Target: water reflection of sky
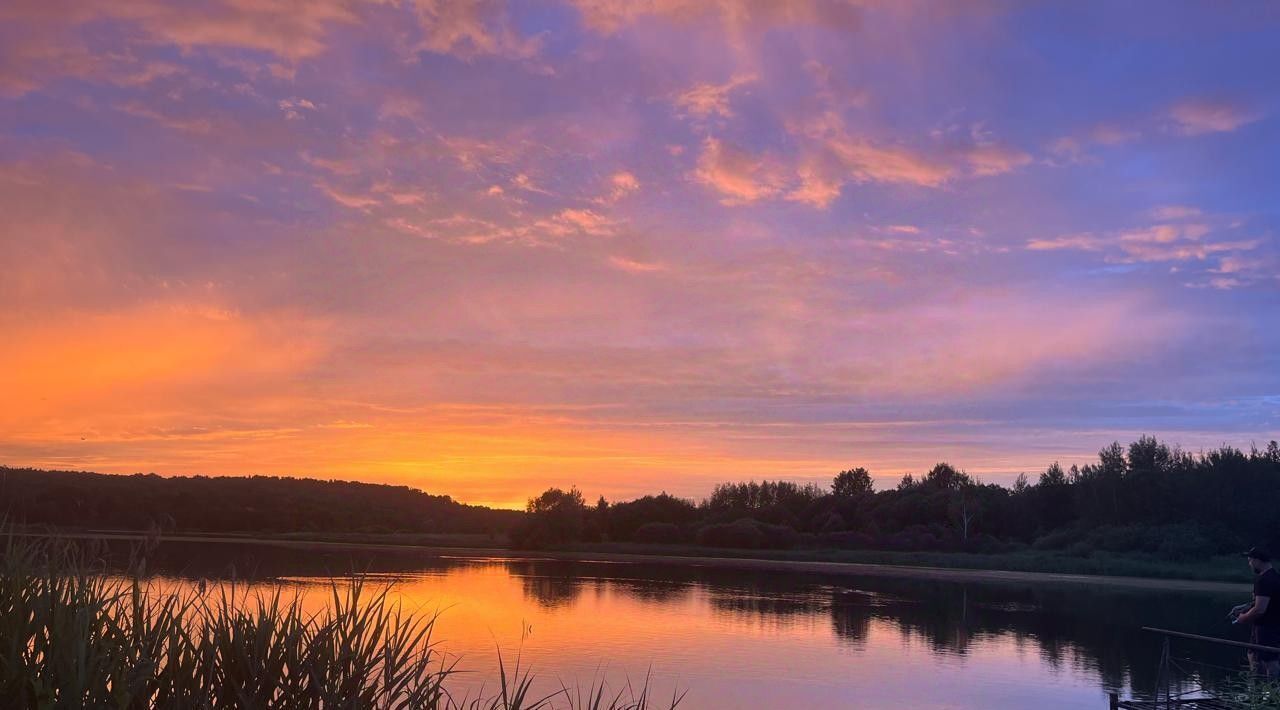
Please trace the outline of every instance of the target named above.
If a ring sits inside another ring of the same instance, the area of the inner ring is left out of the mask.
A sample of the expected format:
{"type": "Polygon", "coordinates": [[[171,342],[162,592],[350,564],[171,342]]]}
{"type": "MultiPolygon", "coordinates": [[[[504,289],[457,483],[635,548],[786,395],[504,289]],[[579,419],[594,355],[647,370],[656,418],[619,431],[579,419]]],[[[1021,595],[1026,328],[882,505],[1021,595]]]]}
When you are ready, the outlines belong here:
{"type": "MultiPolygon", "coordinates": [[[[408,608],[426,613],[442,611],[434,639],[466,671],[453,687],[463,691],[493,686],[499,646],[510,664],[518,652],[546,691],[603,677],[616,687],[627,680],[640,683],[648,672],[660,696],[677,687],[690,690],[684,708],[833,707],[884,708],[1060,708],[1105,707],[1107,689],[1149,689],[1154,683],[1159,641],[1140,631],[1141,625],[1160,625],[1217,634],[1221,607],[1234,601],[1213,595],[1026,585],[985,585],[874,578],[863,579],[643,565],[608,565],[537,560],[441,560],[410,557],[361,561],[373,584],[388,584],[408,608]]],[[[325,604],[328,582],[345,572],[332,558],[283,563],[267,554],[247,566],[258,581],[236,583],[251,589],[284,581],[300,591],[308,605],[325,604]]],[[[190,586],[196,577],[223,578],[205,557],[200,569],[188,565],[164,582],[190,586]]],[[[1228,654],[1212,659],[1232,665],[1241,660],[1228,654]]]]}

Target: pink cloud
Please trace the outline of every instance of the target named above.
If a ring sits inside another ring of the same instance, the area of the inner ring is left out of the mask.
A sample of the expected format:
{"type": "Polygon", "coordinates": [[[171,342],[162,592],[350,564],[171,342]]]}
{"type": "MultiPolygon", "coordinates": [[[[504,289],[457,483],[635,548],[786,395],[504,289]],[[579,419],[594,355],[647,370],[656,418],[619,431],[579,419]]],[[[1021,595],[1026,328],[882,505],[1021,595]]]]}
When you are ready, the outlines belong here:
{"type": "Polygon", "coordinates": [[[1056,159],[1055,163],[1079,163],[1096,162],[1097,158],[1088,152],[1090,148],[1095,146],[1114,147],[1134,141],[1141,136],[1139,131],[1110,124],[1099,124],[1087,130],[1055,139],[1048,143],[1047,149],[1056,159]]]}
{"type": "Polygon", "coordinates": [[[608,193],[594,200],[599,204],[612,204],[640,190],[640,182],[634,174],[626,171],[619,171],[610,176],[608,180],[608,193]]]}
{"type": "Polygon", "coordinates": [[[1208,223],[1181,223],[1156,224],[1134,229],[1124,230],[1105,235],[1077,234],[1028,240],[1025,248],[1034,251],[1072,250],[1106,253],[1106,260],[1113,263],[1146,263],[1202,261],[1214,255],[1231,254],[1256,249],[1261,242],[1256,239],[1205,239],[1215,231],[1208,223]]]}
{"type": "Polygon", "coordinates": [[[1141,134],[1136,130],[1123,128],[1119,126],[1108,124],[1099,124],[1089,131],[1088,136],[1092,141],[1101,145],[1114,146],[1125,144],[1138,138],[1141,134]]]}
{"type": "Polygon", "coordinates": [[[135,22],[159,39],[182,47],[219,46],[266,51],[293,60],[311,57],[325,50],[327,34],[334,24],[349,24],[358,20],[349,3],[333,0],[321,0],[299,4],[277,0],[259,3],[248,3],[229,0],[179,6],[158,0],[124,0],[120,2],[96,5],[94,12],[100,16],[135,22]]]}
{"type": "Polygon", "coordinates": [[[1124,263],[1153,262],[1202,261],[1217,254],[1253,250],[1261,243],[1257,240],[1229,241],[1197,243],[1183,242],[1133,242],[1124,244],[1122,248],[1123,255],[1116,260],[1124,263]]]}
{"type": "Polygon", "coordinates": [[[961,148],[938,148],[931,152],[900,145],[878,143],[850,132],[839,115],[829,112],[816,119],[799,124],[792,129],[810,141],[810,149],[827,158],[825,179],[829,182],[843,180],[936,187],[962,176],[992,176],[1011,172],[1030,163],[1032,158],[1024,152],[992,142],[983,142],[961,148]]]}
{"type": "Polygon", "coordinates": [[[914,235],[922,232],[919,228],[913,225],[889,225],[885,228],[891,232],[914,235]]]}
{"type": "Polygon", "coordinates": [[[824,147],[836,157],[855,182],[875,182],[907,184],[929,187],[937,187],[955,175],[955,169],[935,159],[903,147],[875,145],[868,141],[842,134],[829,137],[824,147]]]}
{"type": "Polygon", "coordinates": [[[1011,172],[1030,163],[1032,157],[1024,152],[1004,146],[993,144],[981,144],[966,150],[963,155],[970,168],[972,174],[976,176],[992,176],[1011,172]]]}
{"type": "Polygon", "coordinates": [[[1191,218],[1200,216],[1202,212],[1199,208],[1183,205],[1165,205],[1154,208],[1150,212],[1151,216],[1155,219],[1163,221],[1173,221],[1191,218]]]}
{"type": "Polygon", "coordinates": [[[611,33],[644,18],[655,17],[678,23],[713,21],[737,30],[750,29],[759,30],[777,26],[809,24],[844,30],[854,30],[861,26],[860,9],[849,3],[827,0],[795,0],[788,2],[776,2],[772,0],[718,0],[714,3],[697,0],[571,0],[582,15],[585,25],[598,32],[611,33]]]}
{"type": "Polygon", "coordinates": [[[564,209],[547,222],[541,223],[543,229],[557,236],[562,236],[574,232],[597,236],[602,236],[612,234],[616,226],[615,222],[596,212],[588,209],[564,209]]]}
{"type": "Polygon", "coordinates": [[[1261,113],[1239,104],[1220,100],[1202,99],[1188,99],[1172,107],[1169,112],[1169,116],[1174,122],[1176,131],[1186,135],[1197,135],[1220,132],[1230,132],[1262,118],[1261,113]]]}
{"type": "Polygon", "coordinates": [[[209,134],[214,128],[214,122],[206,117],[187,117],[177,116],[157,110],[146,104],[139,102],[126,102],[116,106],[117,110],[130,115],[147,119],[172,130],[188,133],[203,134],[209,134]]]}
{"type": "Polygon", "coordinates": [[[540,39],[522,37],[514,27],[506,11],[506,4],[495,0],[417,0],[411,4],[417,15],[422,36],[413,48],[440,54],[451,54],[466,58],[482,55],[496,55],[520,59],[534,57],[540,50],[540,39]]]}
{"type": "Polygon", "coordinates": [[[1072,249],[1090,251],[1096,251],[1102,249],[1106,241],[1091,234],[1075,234],[1049,238],[1041,238],[1029,240],[1026,245],[1028,249],[1036,251],[1047,251],[1072,249]]]}
{"type": "Polygon", "coordinates": [[[730,103],[730,96],[735,90],[758,80],[755,74],[740,74],[723,84],[714,84],[706,83],[698,84],[676,96],[674,102],[677,108],[690,115],[701,118],[717,115],[723,118],[728,118],[734,116],[730,103]]]}
{"type": "Polygon", "coordinates": [[[345,207],[357,210],[363,210],[381,204],[381,200],[375,196],[368,194],[352,193],[321,183],[316,187],[335,202],[345,207]]]}
{"type": "MultiPolygon", "coordinates": [[[[160,0],[120,0],[102,3],[18,1],[0,8],[0,21],[24,24],[27,36],[0,43],[0,91],[23,94],[54,76],[92,77],[123,85],[145,84],[169,71],[162,65],[130,67],[126,57],[105,58],[89,52],[80,28],[93,22],[113,22],[137,28],[147,41],[172,45],[184,49],[225,49],[267,52],[286,62],[267,67],[273,75],[292,78],[297,67],[286,65],[316,58],[329,50],[335,28],[379,26],[387,15],[401,14],[392,21],[399,30],[391,44],[401,50],[448,54],[466,58],[489,54],[524,60],[538,54],[540,37],[524,37],[513,27],[504,2],[497,0],[408,0],[399,4],[342,0],[287,1],[204,0],[177,4],[160,0]]],[[[255,73],[264,67],[258,64],[244,64],[255,73]]]]}
{"type": "Polygon", "coordinates": [[[612,267],[624,271],[634,273],[650,273],[666,271],[668,267],[659,263],[636,260],[614,255],[609,257],[608,262],[612,267]]]}
{"type": "Polygon", "coordinates": [[[784,179],[777,166],[767,159],[754,156],[714,138],[709,138],[704,142],[694,175],[696,180],[720,193],[724,204],[731,205],[750,203],[780,194],[784,179]]]}
{"type": "Polygon", "coordinates": [[[831,178],[820,166],[802,166],[799,171],[799,184],[786,194],[786,199],[807,204],[819,209],[825,209],[841,195],[842,181],[838,178],[831,178]]]}

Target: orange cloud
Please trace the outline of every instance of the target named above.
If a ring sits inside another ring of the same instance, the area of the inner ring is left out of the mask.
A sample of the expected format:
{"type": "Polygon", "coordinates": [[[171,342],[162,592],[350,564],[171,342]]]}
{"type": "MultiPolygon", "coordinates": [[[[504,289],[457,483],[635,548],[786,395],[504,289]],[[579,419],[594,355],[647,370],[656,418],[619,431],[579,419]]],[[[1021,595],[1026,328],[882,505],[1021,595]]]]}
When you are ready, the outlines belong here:
{"type": "Polygon", "coordinates": [[[582,233],[598,236],[603,236],[613,233],[615,226],[613,221],[596,212],[586,209],[563,209],[550,220],[539,222],[541,229],[555,236],[562,236],[573,233],[582,233]]]}
{"type": "Polygon", "coordinates": [[[784,178],[777,166],[767,159],[754,156],[714,138],[707,138],[704,142],[694,175],[697,181],[717,191],[723,196],[721,202],[728,205],[733,205],[749,203],[779,194],[783,186],[784,178]]]}
{"type": "Polygon", "coordinates": [[[640,189],[640,182],[634,174],[626,171],[619,171],[610,176],[608,183],[608,194],[596,198],[595,202],[605,205],[615,203],[640,189]]]}
{"type": "Polygon", "coordinates": [[[3,320],[4,330],[11,335],[0,352],[0,386],[10,404],[0,415],[11,433],[42,427],[60,427],[62,422],[87,421],[93,428],[127,427],[135,417],[150,418],[175,410],[189,412],[222,390],[233,390],[279,376],[292,376],[315,359],[319,351],[313,321],[288,314],[250,316],[214,305],[184,302],[150,304],[104,312],[70,311],[34,319],[14,315],[3,320]]]}

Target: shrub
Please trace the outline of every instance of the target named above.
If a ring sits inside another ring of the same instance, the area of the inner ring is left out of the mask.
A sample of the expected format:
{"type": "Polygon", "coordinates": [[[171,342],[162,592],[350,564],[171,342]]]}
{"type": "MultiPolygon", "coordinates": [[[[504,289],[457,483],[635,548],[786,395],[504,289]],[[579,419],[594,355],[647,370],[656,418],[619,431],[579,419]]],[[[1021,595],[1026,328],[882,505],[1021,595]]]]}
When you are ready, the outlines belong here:
{"type": "Polygon", "coordinates": [[[633,541],[640,543],[661,544],[675,544],[683,541],[683,536],[679,527],[675,524],[662,522],[652,522],[639,525],[632,537],[633,541]]]}
{"type": "Polygon", "coordinates": [[[818,528],[819,532],[827,533],[841,531],[847,529],[847,524],[843,516],[836,512],[832,512],[823,519],[818,528]]]}
{"type": "Polygon", "coordinates": [[[1168,531],[1161,541],[1156,549],[1156,554],[1165,559],[1175,561],[1182,561],[1205,558],[1211,556],[1216,550],[1214,544],[1203,534],[1197,528],[1180,526],[1176,529],[1168,531]]]}
{"type": "Polygon", "coordinates": [[[997,554],[1006,553],[1012,550],[1014,546],[1006,542],[1001,541],[993,536],[985,533],[981,533],[972,537],[964,543],[963,547],[964,551],[982,554],[997,554]]]}
{"type": "Polygon", "coordinates": [[[877,539],[866,533],[853,531],[823,533],[819,538],[819,542],[826,546],[845,549],[874,549],[877,545],[877,539]]]}
{"type": "Polygon", "coordinates": [[[801,536],[796,530],[788,526],[756,523],[763,537],[763,547],[774,549],[788,549],[796,547],[800,542],[801,536]]]}
{"type": "Polygon", "coordinates": [[[1075,528],[1063,528],[1048,533],[1035,540],[1032,545],[1033,549],[1038,550],[1062,550],[1079,541],[1081,537],[1080,531],[1075,528]]]}
{"type": "Polygon", "coordinates": [[[761,531],[757,522],[749,518],[742,518],[730,523],[713,524],[704,526],[697,533],[698,544],[714,547],[757,549],[764,545],[765,537],[761,531]]]}
{"type": "Polygon", "coordinates": [[[1068,546],[1065,551],[1068,555],[1087,558],[1091,556],[1095,550],[1092,544],[1085,541],[1078,541],[1068,546]]]}

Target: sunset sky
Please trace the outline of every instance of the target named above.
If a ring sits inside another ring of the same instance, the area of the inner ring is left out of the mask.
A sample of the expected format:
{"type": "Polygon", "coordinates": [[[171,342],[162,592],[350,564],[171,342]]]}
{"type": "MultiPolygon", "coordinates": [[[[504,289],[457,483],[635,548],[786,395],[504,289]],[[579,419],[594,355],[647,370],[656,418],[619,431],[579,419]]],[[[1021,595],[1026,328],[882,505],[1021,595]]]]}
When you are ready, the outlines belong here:
{"type": "Polygon", "coordinates": [[[697,497],[725,479],[827,480],[842,467],[866,465],[883,486],[944,459],[990,481],[1092,458],[1102,445],[1148,432],[1191,449],[1280,438],[1280,5],[1261,2],[874,2],[731,0],[446,1],[6,0],[0,17],[0,464],[119,472],[304,475],[408,484],[473,502],[514,505],[551,484],[621,499],[660,489],[697,497]]]}

